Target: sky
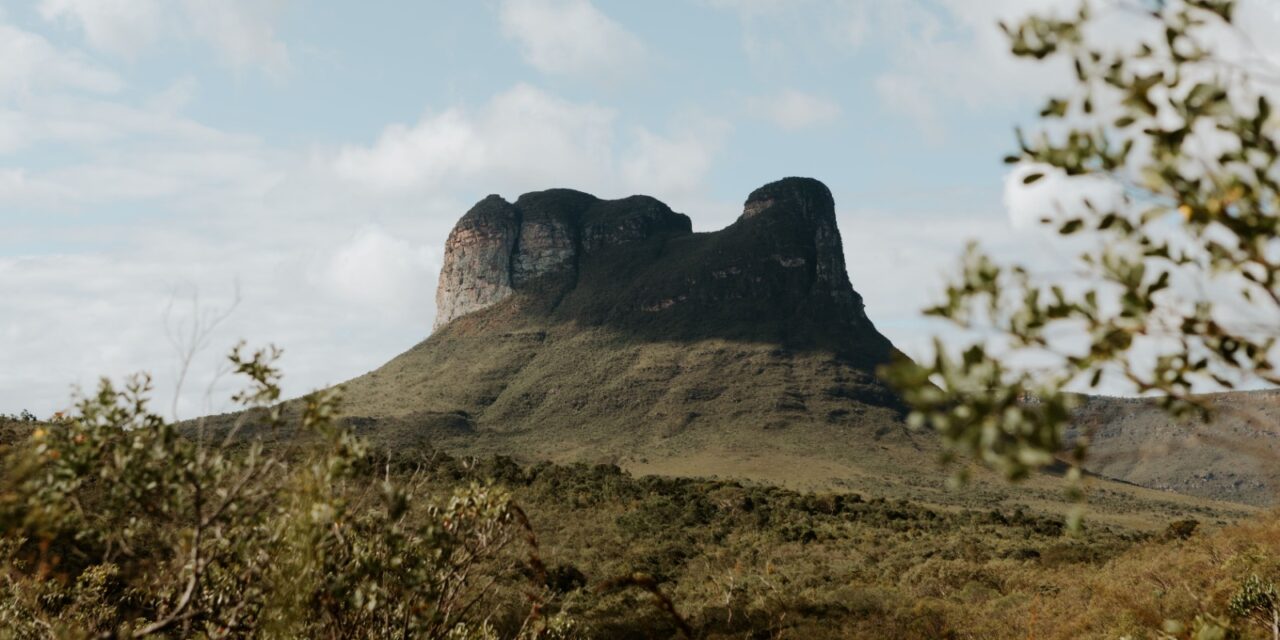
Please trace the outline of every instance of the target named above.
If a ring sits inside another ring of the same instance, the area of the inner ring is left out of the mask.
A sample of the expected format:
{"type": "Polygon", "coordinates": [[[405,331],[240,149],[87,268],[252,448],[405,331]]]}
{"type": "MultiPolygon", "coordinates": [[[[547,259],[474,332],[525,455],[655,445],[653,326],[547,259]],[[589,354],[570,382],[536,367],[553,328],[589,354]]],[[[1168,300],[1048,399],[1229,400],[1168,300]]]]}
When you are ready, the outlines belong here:
{"type": "MultiPolygon", "coordinates": [[[[851,280],[877,327],[910,355],[923,354],[938,327],[920,319],[919,310],[936,299],[969,238],[1008,259],[1041,260],[1058,250],[1043,235],[1017,223],[1050,195],[1024,192],[1000,159],[1014,148],[1013,127],[1033,121],[1041,100],[1068,78],[1062,69],[1012,59],[996,23],[1034,10],[1075,6],[1068,0],[523,0],[338,2],[311,0],[0,0],[0,414],[29,410],[42,416],[69,406],[72,388],[139,371],[151,372],[163,410],[185,417],[229,409],[224,354],[236,341],[283,346],[286,394],[295,395],[365,373],[425,338],[432,327],[436,281],[446,234],[468,207],[491,192],[512,199],[527,191],[570,186],[607,198],[651,194],[691,217],[696,230],[715,230],[735,220],[749,191],[783,176],[802,175],[824,180],[835,197],[851,280]],[[183,355],[198,346],[183,377],[183,355]]],[[[1275,7],[1259,0],[1262,32],[1280,27],[1275,7]]]]}

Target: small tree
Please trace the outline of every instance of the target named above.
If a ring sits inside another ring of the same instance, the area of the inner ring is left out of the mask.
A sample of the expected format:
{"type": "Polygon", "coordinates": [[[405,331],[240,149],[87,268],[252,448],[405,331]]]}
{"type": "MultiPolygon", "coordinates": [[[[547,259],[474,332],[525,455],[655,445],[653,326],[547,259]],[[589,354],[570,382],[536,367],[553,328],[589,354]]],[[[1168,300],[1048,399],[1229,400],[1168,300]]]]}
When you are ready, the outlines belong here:
{"type": "MultiPolygon", "coordinates": [[[[1087,35],[1097,19],[1087,4],[1070,16],[1039,15],[1004,28],[1016,57],[1067,62],[1076,75],[1073,90],[1049,99],[1041,112],[1043,128],[1033,136],[1018,132],[1018,150],[1006,160],[1020,167],[1023,183],[1034,184],[1049,176],[1109,185],[1115,197],[1109,202],[1086,201],[1076,210],[1044,211],[1044,224],[1063,236],[1090,236],[1073,261],[1075,276],[1068,280],[1039,277],[1023,265],[1004,265],[970,245],[942,303],[926,311],[963,329],[991,332],[999,339],[976,341],[954,356],[939,342],[932,362],[898,364],[887,371],[911,407],[911,422],[938,430],[952,455],[969,455],[1017,480],[1058,454],[1076,398],[1068,391],[1096,388],[1106,379],[1123,380],[1136,392],[1158,395],[1166,408],[1181,415],[1208,410],[1191,392],[1200,384],[1229,389],[1252,380],[1280,384],[1275,345],[1280,331],[1280,148],[1273,111],[1260,77],[1278,77],[1264,61],[1224,55],[1221,41],[1246,42],[1235,26],[1236,4],[1233,0],[1181,0],[1105,4],[1138,22],[1150,36],[1118,47],[1094,44],[1087,35]]],[[[1075,447],[1077,463],[1086,452],[1086,437],[1075,447]]]]}
{"type": "Polygon", "coordinates": [[[1229,609],[1232,616],[1249,620],[1271,630],[1273,639],[1280,640],[1280,596],[1274,583],[1264,580],[1254,573],[1248,577],[1230,600],[1229,609]]]}
{"type": "Polygon", "coordinates": [[[477,483],[442,498],[431,497],[420,478],[375,473],[364,442],[335,419],[338,396],[332,389],[281,405],[275,348],[248,353],[238,348],[229,356],[233,368],[252,382],[237,398],[248,410],[214,437],[202,423],[181,428],[148,410],[149,379],[137,376],[120,389],[106,380],[65,419],[34,429],[28,441],[14,447],[0,468],[0,628],[24,637],[99,635],[103,637],[200,636],[487,638],[494,635],[492,597],[499,578],[520,571],[530,575],[525,593],[529,608],[519,636],[544,636],[553,626],[540,615],[545,579],[527,520],[505,491],[477,483]],[[289,437],[267,449],[260,438],[239,436],[249,422],[268,433],[288,429],[289,437]],[[511,553],[526,540],[532,543],[527,554],[511,553]]]}

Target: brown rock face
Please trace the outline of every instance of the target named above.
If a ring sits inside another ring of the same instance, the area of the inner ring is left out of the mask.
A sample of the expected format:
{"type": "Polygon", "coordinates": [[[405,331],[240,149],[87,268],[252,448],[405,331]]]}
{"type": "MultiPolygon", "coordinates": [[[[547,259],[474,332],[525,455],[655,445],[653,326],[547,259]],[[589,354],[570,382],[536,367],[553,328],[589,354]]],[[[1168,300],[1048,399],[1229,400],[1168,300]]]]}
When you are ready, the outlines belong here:
{"type": "Polygon", "coordinates": [[[478,203],[458,222],[448,239],[436,297],[437,306],[436,329],[460,316],[491,306],[544,279],[574,279],[581,258],[615,247],[663,235],[688,234],[691,228],[689,219],[652,198],[638,196],[607,202],[590,195],[565,188],[525,194],[512,204],[493,194],[478,203]]]}
{"type": "Polygon", "coordinates": [[[691,233],[689,220],[655,199],[639,196],[607,202],[570,189],[527,193],[511,205],[491,195],[466,214],[450,236],[438,292],[437,329],[459,317],[517,297],[521,310],[512,317],[556,325],[606,328],[641,341],[694,341],[710,338],[773,344],[790,349],[828,351],[867,371],[892,357],[892,345],[877,331],[864,313],[863,302],[848,280],[831,192],[820,182],[805,178],[788,178],[758,188],[747,198],[742,216],[731,226],[713,233],[691,233]]]}
{"type": "MultiPolygon", "coordinates": [[[[771,224],[800,229],[796,247],[797,253],[802,254],[812,251],[812,293],[821,297],[829,296],[832,303],[846,316],[855,323],[870,327],[861,296],[854,290],[848,278],[841,239],[834,212],[834,201],[828,188],[817,180],[801,178],[789,178],[762,187],[751,193],[746,201],[739,225],[753,219],[755,225],[774,217],[771,224]]],[[[788,257],[779,255],[779,262],[784,266],[800,267],[805,265],[805,257],[797,255],[788,257]]]]}
{"type": "Polygon", "coordinates": [[[511,285],[512,259],[520,234],[519,215],[515,208],[498,196],[492,194],[473,207],[457,224],[450,234],[446,244],[446,253],[436,297],[437,309],[436,328],[457,317],[492,305],[510,296],[514,292],[511,285]]]}

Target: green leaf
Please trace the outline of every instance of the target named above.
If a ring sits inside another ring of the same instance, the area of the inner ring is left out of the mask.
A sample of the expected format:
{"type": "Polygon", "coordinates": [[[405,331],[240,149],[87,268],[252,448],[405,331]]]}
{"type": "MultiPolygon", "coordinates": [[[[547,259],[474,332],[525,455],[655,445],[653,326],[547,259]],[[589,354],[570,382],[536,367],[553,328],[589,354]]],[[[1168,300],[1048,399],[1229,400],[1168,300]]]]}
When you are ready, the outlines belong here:
{"type": "Polygon", "coordinates": [[[1069,106],[1068,102],[1064,100],[1054,98],[1049,100],[1045,107],[1041,110],[1040,115],[1045,118],[1054,117],[1059,118],[1065,116],[1069,106]]]}
{"type": "Polygon", "coordinates": [[[1022,179],[1023,184],[1029,185],[1034,183],[1038,181],[1044,177],[1043,173],[1036,172],[1029,174],[1022,179]]]}

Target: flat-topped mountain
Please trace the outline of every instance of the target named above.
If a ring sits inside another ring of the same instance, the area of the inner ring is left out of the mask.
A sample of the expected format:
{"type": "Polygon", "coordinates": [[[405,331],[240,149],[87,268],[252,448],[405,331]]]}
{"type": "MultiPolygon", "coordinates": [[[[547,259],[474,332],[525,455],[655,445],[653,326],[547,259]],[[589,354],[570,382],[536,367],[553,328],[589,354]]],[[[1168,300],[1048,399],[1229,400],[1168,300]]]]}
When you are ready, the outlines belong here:
{"type": "MultiPolygon", "coordinates": [[[[649,196],[604,200],[574,190],[556,189],[525,194],[511,202],[493,194],[481,200],[459,220],[448,239],[437,292],[438,316],[432,336],[377,370],[343,384],[345,414],[374,437],[404,449],[435,448],[474,454],[503,453],[525,460],[614,462],[640,473],[736,476],[808,488],[843,487],[941,502],[958,499],[944,490],[947,473],[937,466],[938,443],[932,434],[908,431],[897,396],[874,373],[897,352],[875,328],[848,276],[831,193],[817,180],[790,177],[752,191],[735,223],[715,232],[693,233],[690,219],[649,196]]],[[[1013,491],[997,480],[990,489],[1003,496],[1013,491]]],[[[1058,487],[1050,478],[1035,481],[1058,487]]]]}
{"type": "Polygon", "coordinates": [[[866,317],[861,299],[848,280],[831,194],[823,184],[813,179],[789,178],[759,188],[747,198],[742,216],[726,229],[712,233],[692,233],[689,218],[646,196],[604,201],[580,192],[560,188],[523,195],[512,204],[493,194],[475,205],[456,225],[448,239],[437,295],[437,330],[459,318],[515,298],[521,314],[588,327],[605,326],[649,340],[689,340],[713,337],[766,341],[790,348],[830,350],[868,370],[887,360],[892,348],[866,317]]]}
{"type": "Polygon", "coordinates": [[[792,482],[849,478],[853,467],[913,467],[931,460],[932,437],[906,432],[896,396],[874,373],[896,350],[874,327],[848,277],[831,192],[815,179],[789,178],[760,187],[747,197],[741,217],[721,231],[694,234],[688,217],[647,196],[607,200],[562,188],[526,194],[512,201],[488,195],[463,216],[450,234],[437,292],[438,318],[432,336],[377,370],[343,384],[346,415],[411,441],[467,451],[516,453],[528,459],[618,461],[638,470],[699,474],[736,472],[792,482]]]}
{"type": "MultiPolygon", "coordinates": [[[[940,504],[1054,506],[1066,495],[1054,470],[1015,487],[979,472],[974,486],[959,493],[947,489],[948,472],[937,465],[938,442],[933,434],[908,430],[899,398],[875,373],[898,352],[873,326],[848,275],[831,192],[817,180],[790,177],[752,191],[738,220],[717,232],[692,233],[690,219],[649,196],[604,200],[574,190],[556,189],[525,194],[511,202],[495,195],[484,198],[461,218],[449,236],[437,291],[438,318],[432,335],[376,370],[342,384],[344,418],[378,445],[412,456],[438,450],[475,455],[505,454],[524,462],[613,462],[637,474],[723,476],[771,482],[802,489],[842,489],[940,504]]],[[[1096,478],[1103,499],[1093,504],[1095,517],[1131,525],[1135,514],[1174,513],[1206,503],[1096,478]]]]}

